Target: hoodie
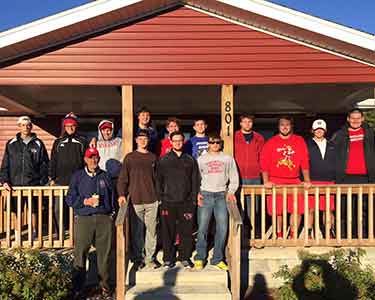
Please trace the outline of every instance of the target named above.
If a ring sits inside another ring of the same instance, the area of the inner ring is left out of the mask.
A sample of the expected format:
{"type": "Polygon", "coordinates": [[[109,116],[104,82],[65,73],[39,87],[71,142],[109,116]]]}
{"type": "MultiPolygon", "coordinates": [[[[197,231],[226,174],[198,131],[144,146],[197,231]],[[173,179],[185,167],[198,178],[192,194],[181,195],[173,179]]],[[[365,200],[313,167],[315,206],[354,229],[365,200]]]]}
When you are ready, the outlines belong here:
{"type": "Polygon", "coordinates": [[[103,170],[107,171],[111,178],[117,178],[121,167],[122,153],[122,139],[119,137],[112,137],[109,141],[105,141],[99,128],[103,123],[107,122],[112,124],[112,128],[114,128],[113,122],[106,120],[102,120],[98,126],[98,134],[97,149],[100,156],[99,167],[103,170]]]}

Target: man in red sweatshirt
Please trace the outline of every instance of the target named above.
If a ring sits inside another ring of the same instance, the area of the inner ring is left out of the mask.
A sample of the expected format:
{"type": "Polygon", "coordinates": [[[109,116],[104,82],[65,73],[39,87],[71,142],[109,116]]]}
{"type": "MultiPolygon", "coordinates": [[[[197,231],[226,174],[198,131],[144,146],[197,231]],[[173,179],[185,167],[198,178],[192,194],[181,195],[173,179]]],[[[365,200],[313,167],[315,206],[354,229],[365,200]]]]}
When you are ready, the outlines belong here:
{"type": "MultiPolygon", "coordinates": [[[[261,153],[261,167],[264,185],[268,188],[271,188],[275,185],[301,184],[300,177],[300,171],[302,171],[304,181],[303,183],[305,188],[311,187],[309,172],[309,160],[307,147],[303,138],[293,133],[293,121],[291,117],[287,116],[279,117],[278,126],[279,133],[266,142],[261,153]]],[[[277,230],[277,237],[282,239],[282,210],[283,204],[282,195],[277,195],[276,200],[277,230]]],[[[290,237],[293,238],[295,233],[293,231],[294,226],[292,226],[293,214],[293,196],[288,194],[287,201],[287,211],[292,214],[290,221],[291,226],[290,237]]],[[[300,221],[300,216],[304,211],[304,200],[302,195],[298,195],[298,209],[297,213],[299,214],[297,227],[300,221]]],[[[272,197],[267,197],[267,213],[272,216],[272,197]]]]}
{"type": "MultiPolygon", "coordinates": [[[[241,185],[261,185],[260,154],[264,144],[264,140],[263,136],[253,130],[254,116],[247,114],[242,114],[240,117],[240,130],[235,132],[234,145],[235,159],[237,163],[239,170],[241,182],[241,185]]],[[[251,199],[250,195],[246,195],[245,198],[248,218],[250,218],[250,203],[251,199]]],[[[260,218],[260,202],[256,200],[255,211],[257,220],[260,218]]],[[[255,234],[259,235],[260,231],[255,234]]]]}
{"type": "Polygon", "coordinates": [[[172,150],[172,143],[170,139],[170,135],[174,132],[175,132],[179,131],[180,127],[180,120],[174,117],[169,117],[166,122],[166,129],[168,133],[168,136],[161,140],[158,151],[159,157],[162,157],[168,153],[172,150]]]}

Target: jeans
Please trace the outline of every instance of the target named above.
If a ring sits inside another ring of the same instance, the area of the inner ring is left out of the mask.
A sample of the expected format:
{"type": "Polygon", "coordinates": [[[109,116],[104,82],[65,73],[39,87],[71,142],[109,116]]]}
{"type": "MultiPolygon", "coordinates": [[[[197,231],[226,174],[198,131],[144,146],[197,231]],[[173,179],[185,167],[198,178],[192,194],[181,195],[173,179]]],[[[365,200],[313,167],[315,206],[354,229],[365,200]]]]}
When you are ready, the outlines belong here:
{"type": "Polygon", "coordinates": [[[140,262],[144,260],[147,263],[153,260],[153,256],[156,249],[156,230],[157,220],[158,204],[159,203],[155,202],[150,204],[146,204],[132,205],[130,211],[131,244],[131,254],[133,262],[140,262]],[[145,257],[143,256],[145,251],[145,257]]]}
{"type": "Polygon", "coordinates": [[[216,221],[216,227],[214,243],[214,252],[210,264],[217,264],[224,259],[224,251],[228,228],[228,214],[225,196],[225,192],[210,192],[202,191],[201,193],[203,197],[203,206],[198,207],[198,238],[196,246],[197,253],[194,259],[197,260],[206,260],[207,256],[207,236],[208,226],[213,213],[216,221]]]}

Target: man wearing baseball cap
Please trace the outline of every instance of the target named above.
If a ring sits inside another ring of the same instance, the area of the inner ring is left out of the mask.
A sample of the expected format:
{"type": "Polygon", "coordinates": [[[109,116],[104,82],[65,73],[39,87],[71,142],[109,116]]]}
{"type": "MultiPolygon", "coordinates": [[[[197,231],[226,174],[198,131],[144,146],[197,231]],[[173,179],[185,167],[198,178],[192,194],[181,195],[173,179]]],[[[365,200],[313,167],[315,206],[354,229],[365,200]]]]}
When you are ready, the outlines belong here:
{"type": "MultiPolygon", "coordinates": [[[[57,138],[54,142],[51,153],[51,158],[49,166],[49,175],[50,185],[68,185],[72,175],[76,170],[80,169],[84,166],[83,157],[86,149],[88,145],[85,138],[77,133],[78,123],[78,118],[73,112],[67,114],[62,121],[63,133],[61,137],[57,138]]],[[[58,201],[54,201],[54,223],[58,234],[59,232],[59,222],[58,224],[60,208],[58,201]]],[[[64,214],[64,227],[66,228],[68,212],[66,205],[64,204],[63,210],[64,214]]]]}
{"type": "MultiPolygon", "coordinates": [[[[334,184],[335,180],[336,150],[334,144],[326,139],[327,127],[326,122],[321,119],[316,119],[312,125],[312,137],[307,140],[307,144],[310,162],[310,177],[312,185],[327,185],[334,184]]],[[[313,213],[315,206],[315,196],[309,196],[309,212],[308,233],[310,238],[313,238],[312,228],[314,220],[313,213]]],[[[330,226],[330,238],[334,238],[333,226],[334,222],[334,217],[332,212],[335,208],[334,203],[334,197],[330,195],[330,203],[329,207],[330,211],[330,218],[329,222],[330,226]]],[[[326,195],[321,195],[318,200],[319,202],[319,208],[325,215],[326,207],[326,195]]],[[[325,222],[326,218],[324,216],[323,221],[325,222]]],[[[316,231],[315,236],[318,234],[316,231]]]]}
{"type": "MultiPolygon", "coordinates": [[[[36,186],[45,185],[48,181],[48,164],[49,160],[46,148],[43,142],[38,138],[36,134],[32,132],[32,124],[31,119],[27,116],[20,116],[17,122],[19,130],[16,136],[8,141],[6,145],[1,167],[0,181],[6,190],[11,191],[12,186],[36,186]]],[[[32,221],[34,236],[36,235],[36,224],[35,220],[36,205],[32,207],[33,214],[32,221]]],[[[11,208],[13,212],[17,212],[17,201],[12,201],[11,208]]],[[[24,198],[21,205],[23,206],[27,202],[24,198]]],[[[16,238],[18,238],[18,234],[16,234],[16,238]]],[[[16,216],[17,218],[22,216],[16,216]]]]}
{"type": "Polygon", "coordinates": [[[115,207],[115,195],[112,181],[105,171],[101,170],[98,165],[100,160],[98,149],[93,148],[88,148],[85,152],[84,157],[85,167],[75,172],[71,179],[66,199],[66,203],[74,209],[75,221],[75,230],[73,287],[74,294],[75,299],[86,299],[83,289],[85,284],[86,272],[86,259],[91,246],[95,246],[97,257],[97,266],[102,294],[102,299],[112,299],[113,286],[110,280],[110,273],[111,253],[113,238],[113,218],[115,207]]]}

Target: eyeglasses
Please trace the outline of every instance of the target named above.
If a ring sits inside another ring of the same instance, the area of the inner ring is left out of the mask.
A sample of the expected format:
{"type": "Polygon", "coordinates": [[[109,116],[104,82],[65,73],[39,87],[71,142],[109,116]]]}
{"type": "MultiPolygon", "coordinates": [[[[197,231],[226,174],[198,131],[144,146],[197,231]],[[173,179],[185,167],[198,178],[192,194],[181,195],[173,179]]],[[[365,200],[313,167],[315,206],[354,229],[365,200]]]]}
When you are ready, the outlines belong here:
{"type": "Polygon", "coordinates": [[[212,144],[221,144],[221,141],[210,141],[207,143],[212,144]]]}

